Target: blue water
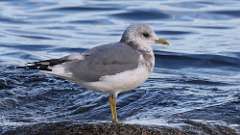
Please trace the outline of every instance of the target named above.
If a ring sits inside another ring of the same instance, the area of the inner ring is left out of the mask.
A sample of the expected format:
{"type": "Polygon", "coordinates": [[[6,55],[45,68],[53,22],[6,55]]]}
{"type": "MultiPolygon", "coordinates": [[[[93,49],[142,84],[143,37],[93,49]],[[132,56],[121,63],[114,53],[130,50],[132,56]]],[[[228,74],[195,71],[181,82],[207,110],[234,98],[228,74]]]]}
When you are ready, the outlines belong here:
{"type": "Polygon", "coordinates": [[[219,1],[215,0],[163,0],[159,1],[155,0],[114,1],[110,0],[103,1],[97,0],[91,1],[77,0],[43,0],[39,1],[29,0],[0,0],[0,131],[9,127],[41,122],[62,121],[66,120],[79,121],[110,121],[110,113],[106,94],[90,91],[72,83],[34,70],[30,71],[16,68],[16,66],[35,61],[61,57],[70,53],[82,51],[101,44],[118,41],[126,27],[132,23],[147,23],[153,26],[158,35],[169,40],[172,46],[167,47],[154,46],[156,57],[156,67],[150,78],[141,86],[132,91],[120,94],[118,101],[118,111],[120,119],[125,122],[142,124],[143,123],[164,125],[173,121],[177,123],[184,119],[188,119],[214,122],[219,124],[223,123],[230,127],[239,127],[240,123],[240,25],[240,1],[236,0],[219,1]]]}

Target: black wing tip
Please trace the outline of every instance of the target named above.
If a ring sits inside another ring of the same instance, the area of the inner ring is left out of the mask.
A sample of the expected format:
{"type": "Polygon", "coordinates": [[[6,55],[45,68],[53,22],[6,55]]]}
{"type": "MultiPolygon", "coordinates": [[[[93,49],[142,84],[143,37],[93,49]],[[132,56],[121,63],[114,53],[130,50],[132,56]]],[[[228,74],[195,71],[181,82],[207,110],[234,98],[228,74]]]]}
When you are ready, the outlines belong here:
{"type": "Polygon", "coordinates": [[[52,71],[51,67],[55,66],[56,65],[61,64],[70,60],[61,58],[59,59],[53,59],[40,61],[38,62],[28,63],[24,66],[19,66],[18,68],[32,69],[43,70],[48,71],[52,71]]]}
{"type": "Polygon", "coordinates": [[[59,59],[53,59],[40,61],[38,62],[28,63],[24,66],[20,66],[19,68],[32,69],[43,70],[48,71],[52,71],[51,67],[56,65],[61,64],[70,60],[65,59],[61,59],[61,58],[59,59]]]}
{"type": "Polygon", "coordinates": [[[39,70],[52,71],[49,67],[49,65],[40,64],[42,63],[40,62],[36,62],[32,63],[28,63],[24,66],[18,66],[17,68],[25,69],[30,70],[28,69],[33,70],[39,70]]]}

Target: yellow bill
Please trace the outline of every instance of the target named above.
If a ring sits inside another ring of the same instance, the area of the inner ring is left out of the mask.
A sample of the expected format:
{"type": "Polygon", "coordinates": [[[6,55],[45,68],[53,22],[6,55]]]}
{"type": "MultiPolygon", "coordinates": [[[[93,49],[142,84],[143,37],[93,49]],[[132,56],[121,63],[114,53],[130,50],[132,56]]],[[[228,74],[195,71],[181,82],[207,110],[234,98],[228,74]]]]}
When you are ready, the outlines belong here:
{"type": "Polygon", "coordinates": [[[159,39],[155,40],[155,43],[165,45],[170,45],[170,44],[167,40],[162,38],[157,38],[159,39]]]}

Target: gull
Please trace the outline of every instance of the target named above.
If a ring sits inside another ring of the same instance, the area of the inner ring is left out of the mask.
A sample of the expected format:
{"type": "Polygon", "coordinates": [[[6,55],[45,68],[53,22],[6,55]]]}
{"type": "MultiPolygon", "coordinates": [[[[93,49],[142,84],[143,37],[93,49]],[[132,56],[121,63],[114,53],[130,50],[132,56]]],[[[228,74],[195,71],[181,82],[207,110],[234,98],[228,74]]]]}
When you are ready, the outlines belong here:
{"type": "Polygon", "coordinates": [[[121,92],[132,90],[140,85],[148,78],[154,67],[155,61],[153,50],[151,46],[152,44],[156,44],[169,45],[168,41],[162,38],[158,38],[158,37],[151,27],[147,24],[132,24],[124,31],[121,38],[119,42],[102,45],[93,48],[81,53],[77,53],[73,54],[57,59],[53,59],[30,63],[25,66],[29,69],[38,69],[42,71],[46,71],[48,73],[73,82],[78,84],[88,89],[93,90],[109,93],[109,101],[112,119],[113,124],[118,122],[116,107],[116,101],[117,95],[121,92]]]}

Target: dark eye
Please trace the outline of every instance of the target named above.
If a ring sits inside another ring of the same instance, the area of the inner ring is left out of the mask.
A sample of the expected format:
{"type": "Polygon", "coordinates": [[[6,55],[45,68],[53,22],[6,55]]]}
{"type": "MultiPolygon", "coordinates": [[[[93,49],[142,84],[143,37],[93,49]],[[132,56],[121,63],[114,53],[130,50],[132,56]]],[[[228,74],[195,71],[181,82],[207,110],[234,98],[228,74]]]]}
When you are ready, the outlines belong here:
{"type": "Polygon", "coordinates": [[[148,38],[150,36],[149,33],[145,32],[141,34],[146,38],[148,38]]]}

